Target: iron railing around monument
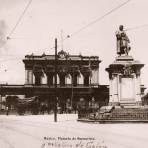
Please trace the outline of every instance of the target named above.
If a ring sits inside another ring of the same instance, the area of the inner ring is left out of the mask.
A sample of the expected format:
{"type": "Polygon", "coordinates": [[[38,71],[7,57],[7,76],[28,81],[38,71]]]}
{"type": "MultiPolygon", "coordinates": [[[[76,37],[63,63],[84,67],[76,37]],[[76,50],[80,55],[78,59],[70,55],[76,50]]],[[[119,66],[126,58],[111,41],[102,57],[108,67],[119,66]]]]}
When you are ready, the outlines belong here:
{"type": "Polygon", "coordinates": [[[100,109],[95,110],[92,112],[89,108],[87,109],[81,110],[78,112],[79,114],[78,116],[80,120],[81,119],[98,120],[102,120],[119,121],[144,121],[148,120],[148,108],[131,108],[117,109],[113,109],[109,111],[100,112],[100,109]]]}

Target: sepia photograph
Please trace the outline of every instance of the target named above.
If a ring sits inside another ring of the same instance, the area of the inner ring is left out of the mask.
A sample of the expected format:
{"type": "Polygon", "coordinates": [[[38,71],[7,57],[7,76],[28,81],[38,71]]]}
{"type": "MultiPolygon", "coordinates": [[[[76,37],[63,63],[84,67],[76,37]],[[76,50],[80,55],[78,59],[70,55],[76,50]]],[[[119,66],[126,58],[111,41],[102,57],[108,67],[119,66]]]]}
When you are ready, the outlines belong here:
{"type": "Polygon", "coordinates": [[[44,0],[0,0],[0,148],[148,148],[148,60],[147,56],[148,52],[148,0],[44,0]]]}

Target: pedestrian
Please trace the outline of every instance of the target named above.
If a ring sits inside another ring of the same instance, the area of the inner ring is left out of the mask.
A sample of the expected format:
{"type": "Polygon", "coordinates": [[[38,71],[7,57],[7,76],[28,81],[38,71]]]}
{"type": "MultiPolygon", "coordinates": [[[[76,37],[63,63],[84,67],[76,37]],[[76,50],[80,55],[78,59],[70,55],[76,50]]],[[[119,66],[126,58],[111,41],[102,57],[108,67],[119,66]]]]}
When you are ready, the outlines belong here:
{"type": "Polygon", "coordinates": [[[6,114],[8,117],[9,111],[9,107],[7,105],[6,110],[6,114]]]}
{"type": "Polygon", "coordinates": [[[72,110],[71,103],[70,99],[67,99],[66,104],[66,113],[71,113],[72,110]]]}
{"type": "Polygon", "coordinates": [[[86,109],[87,111],[86,106],[86,100],[85,102],[84,98],[80,98],[80,100],[77,104],[78,114],[78,118],[85,118],[87,114],[86,109]]]}

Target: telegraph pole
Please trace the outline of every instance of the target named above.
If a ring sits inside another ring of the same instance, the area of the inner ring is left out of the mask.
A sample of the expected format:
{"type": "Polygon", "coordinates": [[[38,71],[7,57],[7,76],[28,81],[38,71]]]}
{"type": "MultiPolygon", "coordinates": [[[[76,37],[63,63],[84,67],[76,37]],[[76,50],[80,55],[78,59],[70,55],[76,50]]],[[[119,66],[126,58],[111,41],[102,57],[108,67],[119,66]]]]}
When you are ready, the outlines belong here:
{"type": "Polygon", "coordinates": [[[54,103],[55,101],[54,106],[54,122],[57,122],[57,59],[58,61],[57,56],[57,38],[55,38],[55,99],[54,103]]]}

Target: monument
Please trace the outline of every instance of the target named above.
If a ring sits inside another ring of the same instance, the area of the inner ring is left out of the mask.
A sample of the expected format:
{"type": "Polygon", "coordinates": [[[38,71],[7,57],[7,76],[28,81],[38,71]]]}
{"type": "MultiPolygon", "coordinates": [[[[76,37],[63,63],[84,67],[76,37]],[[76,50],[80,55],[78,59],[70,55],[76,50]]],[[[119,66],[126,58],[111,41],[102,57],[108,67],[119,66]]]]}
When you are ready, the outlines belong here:
{"type": "Polygon", "coordinates": [[[95,112],[91,113],[91,112],[85,114],[85,118],[79,118],[78,121],[89,122],[109,123],[128,122],[147,122],[148,124],[148,106],[143,105],[142,102],[142,87],[140,79],[141,68],[145,65],[143,64],[142,64],[131,56],[129,54],[131,48],[129,45],[130,41],[125,31],[124,32],[124,28],[121,24],[121,26],[119,26],[119,31],[116,32],[117,46],[117,56],[112,64],[111,63],[107,69],[106,67],[106,70],[109,74],[110,85],[109,86],[109,102],[107,106],[102,106],[95,112]]]}
{"type": "Polygon", "coordinates": [[[117,105],[128,106],[135,105],[133,106],[141,105],[141,87],[140,74],[141,68],[145,65],[143,64],[142,64],[138,61],[133,59],[133,57],[131,56],[129,56],[129,52],[131,49],[131,47],[129,45],[130,41],[125,31],[124,32],[124,28],[121,24],[119,27],[119,31],[116,32],[117,46],[117,56],[114,62],[111,64],[109,66],[106,70],[109,74],[110,85],[109,94],[109,105],[117,105]]]}

